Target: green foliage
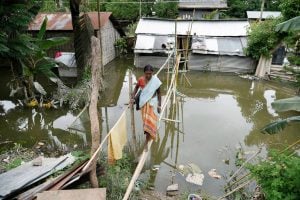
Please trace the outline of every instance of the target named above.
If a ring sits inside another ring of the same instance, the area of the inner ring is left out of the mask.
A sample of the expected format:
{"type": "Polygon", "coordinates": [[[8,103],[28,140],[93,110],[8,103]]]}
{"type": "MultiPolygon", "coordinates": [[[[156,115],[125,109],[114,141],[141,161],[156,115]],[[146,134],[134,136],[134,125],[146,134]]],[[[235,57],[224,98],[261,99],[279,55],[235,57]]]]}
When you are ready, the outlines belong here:
{"type": "MultiPolygon", "coordinates": [[[[272,103],[272,106],[275,110],[279,112],[290,111],[300,111],[300,97],[298,96],[295,97],[278,100],[272,103]]],[[[264,133],[271,134],[275,134],[283,130],[289,123],[294,122],[300,122],[300,116],[294,116],[288,118],[279,120],[271,123],[264,127],[261,131],[264,133]]]]}
{"type": "Polygon", "coordinates": [[[295,96],[295,97],[283,99],[277,100],[276,101],[272,103],[272,107],[278,112],[293,111],[299,111],[300,113],[300,98],[299,96],[295,96]]]}
{"type": "Polygon", "coordinates": [[[166,3],[162,0],[160,0],[155,3],[153,7],[153,11],[155,12],[158,17],[163,18],[169,18],[173,19],[177,17],[178,15],[178,3],[174,2],[170,2],[166,3]]]}
{"type": "Polygon", "coordinates": [[[228,9],[226,12],[227,15],[231,17],[238,18],[247,18],[246,13],[246,11],[256,10],[260,10],[261,2],[260,0],[229,0],[227,1],[228,9]]]}
{"type": "Polygon", "coordinates": [[[283,22],[277,25],[275,30],[281,32],[298,31],[300,30],[300,16],[293,18],[289,20],[283,22]]]}
{"type": "Polygon", "coordinates": [[[283,0],[281,4],[280,3],[279,8],[284,18],[284,20],[288,20],[292,18],[296,17],[300,15],[300,0],[283,0]]]}
{"type": "Polygon", "coordinates": [[[127,26],[126,36],[129,37],[134,37],[135,35],[135,31],[137,27],[137,23],[132,23],[127,26]]]}
{"type": "Polygon", "coordinates": [[[293,122],[297,122],[300,123],[300,116],[295,116],[291,117],[284,119],[273,122],[264,127],[261,131],[266,134],[275,134],[285,129],[289,123],[293,122]]]}
{"type": "Polygon", "coordinates": [[[204,16],[205,19],[210,20],[215,19],[216,15],[220,12],[217,10],[215,10],[209,13],[204,16]]]}
{"type": "Polygon", "coordinates": [[[264,161],[260,161],[259,163],[248,166],[249,171],[250,169],[251,174],[256,180],[261,187],[267,199],[278,200],[294,200],[299,199],[300,193],[300,178],[299,174],[300,170],[300,159],[297,155],[295,156],[289,156],[281,154],[276,151],[270,151],[270,159],[264,161]]]}
{"type": "Polygon", "coordinates": [[[288,61],[293,65],[295,65],[300,66],[300,57],[296,55],[293,55],[288,57],[288,61]]]}
{"type": "MultiPolygon", "coordinates": [[[[106,187],[107,189],[107,199],[121,200],[126,191],[127,187],[132,176],[132,171],[135,167],[133,162],[134,158],[127,155],[128,154],[123,154],[123,158],[119,160],[113,165],[108,165],[107,167],[107,162],[105,159],[101,159],[102,163],[100,164],[106,166],[106,173],[104,176],[100,177],[100,187],[106,187]]],[[[136,194],[133,192],[130,199],[135,199],[136,194]]]]}
{"type": "Polygon", "coordinates": [[[5,166],[5,170],[7,171],[17,167],[21,165],[23,161],[22,160],[21,158],[17,158],[13,160],[5,166]]]}
{"type": "Polygon", "coordinates": [[[114,44],[117,49],[118,49],[121,54],[126,54],[127,52],[127,42],[125,38],[120,38],[116,40],[115,44],[114,44]]]}
{"type": "Polygon", "coordinates": [[[43,74],[47,77],[54,77],[55,75],[51,70],[54,66],[55,68],[56,63],[53,58],[47,57],[47,50],[54,47],[65,43],[69,41],[69,39],[65,37],[59,37],[44,39],[45,35],[47,22],[47,17],[43,22],[43,23],[39,32],[36,38],[32,38],[31,42],[34,50],[31,54],[24,58],[20,59],[23,69],[23,74],[25,77],[29,77],[33,76],[34,77],[39,74],[43,74]]]}
{"type": "MultiPolygon", "coordinates": [[[[136,21],[138,19],[139,15],[140,6],[138,2],[140,1],[136,0],[132,0],[133,2],[137,2],[135,3],[121,3],[122,2],[127,2],[127,0],[115,0],[114,3],[107,3],[105,9],[106,7],[106,11],[108,11],[112,12],[117,19],[128,20],[132,21],[136,21]],[[121,2],[119,3],[115,3],[117,2],[121,2]]],[[[150,8],[151,4],[146,3],[141,5],[142,16],[146,16],[150,14],[151,14],[151,12],[150,8]]]]}
{"type": "Polygon", "coordinates": [[[248,40],[248,45],[246,49],[245,50],[247,55],[252,57],[258,60],[260,57],[262,55],[266,57],[270,57],[272,52],[271,52],[280,42],[283,38],[283,34],[274,31],[276,26],[280,21],[280,19],[271,19],[265,21],[252,23],[249,30],[248,31],[249,35],[248,40]]]}
{"type": "Polygon", "coordinates": [[[28,25],[38,12],[39,8],[40,10],[41,2],[37,1],[30,0],[25,3],[18,3],[20,4],[12,3],[6,3],[3,1],[0,2],[0,31],[1,29],[0,38],[0,57],[11,58],[21,58],[26,57],[31,54],[34,50],[35,46],[31,42],[31,37],[26,33],[28,25]]]}

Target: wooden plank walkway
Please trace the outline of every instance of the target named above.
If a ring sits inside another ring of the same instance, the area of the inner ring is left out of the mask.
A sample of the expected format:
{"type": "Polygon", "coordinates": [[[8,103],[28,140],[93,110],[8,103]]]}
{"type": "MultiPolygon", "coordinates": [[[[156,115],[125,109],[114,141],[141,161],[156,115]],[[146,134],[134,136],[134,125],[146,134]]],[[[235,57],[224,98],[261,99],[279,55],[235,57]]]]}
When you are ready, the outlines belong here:
{"type": "Polygon", "coordinates": [[[93,199],[101,200],[105,200],[106,198],[106,188],[95,188],[93,189],[85,189],[67,190],[47,191],[37,194],[37,200],[84,200],[95,200],[93,199]]]}

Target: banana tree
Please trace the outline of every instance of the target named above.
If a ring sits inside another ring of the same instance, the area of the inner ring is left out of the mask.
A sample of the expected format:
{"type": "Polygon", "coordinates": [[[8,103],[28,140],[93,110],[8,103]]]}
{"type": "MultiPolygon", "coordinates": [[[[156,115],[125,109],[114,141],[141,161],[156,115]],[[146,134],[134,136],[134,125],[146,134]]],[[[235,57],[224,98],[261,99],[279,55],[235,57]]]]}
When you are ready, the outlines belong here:
{"type": "MultiPolygon", "coordinates": [[[[295,97],[278,100],[272,103],[272,106],[277,112],[294,111],[300,112],[300,96],[295,96],[295,97]]],[[[262,129],[262,133],[273,134],[275,134],[281,131],[287,127],[290,123],[294,123],[300,122],[300,114],[299,116],[295,116],[289,117],[285,119],[278,120],[269,124],[262,129]]]]}
{"type": "Polygon", "coordinates": [[[69,38],[65,37],[57,37],[49,38],[45,39],[46,28],[47,24],[47,18],[45,18],[42,25],[40,30],[36,37],[32,39],[31,43],[34,50],[32,54],[27,57],[23,58],[19,60],[22,66],[23,72],[23,82],[25,87],[24,91],[26,99],[34,97],[34,89],[41,93],[45,95],[45,92],[43,88],[40,84],[36,82],[37,75],[43,74],[46,78],[51,78],[56,76],[51,69],[57,65],[54,59],[47,56],[47,50],[56,46],[61,45],[69,41],[69,38]]]}

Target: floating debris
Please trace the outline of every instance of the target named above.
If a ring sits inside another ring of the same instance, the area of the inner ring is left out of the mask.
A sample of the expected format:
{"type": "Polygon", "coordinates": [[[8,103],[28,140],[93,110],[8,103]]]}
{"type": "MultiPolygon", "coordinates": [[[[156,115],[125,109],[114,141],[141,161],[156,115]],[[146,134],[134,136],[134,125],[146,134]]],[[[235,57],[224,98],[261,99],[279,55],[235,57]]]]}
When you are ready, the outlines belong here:
{"type": "Polygon", "coordinates": [[[178,195],[179,185],[177,184],[171,184],[173,185],[169,185],[167,188],[167,193],[166,191],[167,195],[168,196],[174,196],[178,195]]]}
{"type": "Polygon", "coordinates": [[[153,171],[158,171],[160,169],[160,165],[153,165],[152,170],[153,171]]]}
{"type": "Polygon", "coordinates": [[[187,182],[195,184],[201,186],[203,185],[204,177],[204,175],[203,174],[195,173],[193,174],[188,174],[186,178],[186,180],[187,182]]]}
{"type": "Polygon", "coordinates": [[[199,196],[201,195],[193,194],[189,194],[188,199],[189,200],[201,200],[203,199],[199,196]]]}
{"type": "Polygon", "coordinates": [[[209,176],[210,176],[216,179],[221,179],[221,175],[217,174],[216,169],[212,169],[208,172],[209,176]]]}

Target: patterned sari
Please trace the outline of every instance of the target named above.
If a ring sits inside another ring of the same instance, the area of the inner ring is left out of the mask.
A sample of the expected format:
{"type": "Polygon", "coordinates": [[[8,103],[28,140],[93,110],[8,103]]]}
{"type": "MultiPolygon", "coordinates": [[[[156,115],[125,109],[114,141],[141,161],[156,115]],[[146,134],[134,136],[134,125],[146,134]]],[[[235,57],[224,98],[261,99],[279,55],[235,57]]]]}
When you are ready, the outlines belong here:
{"type": "Polygon", "coordinates": [[[160,86],[162,82],[158,79],[156,75],[154,75],[144,88],[142,90],[139,103],[141,110],[142,114],[143,126],[144,132],[148,134],[153,140],[156,138],[158,117],[155,111],[156,108],[157,110],[157,95],[155,95],[156,91],[160,86]]]}

